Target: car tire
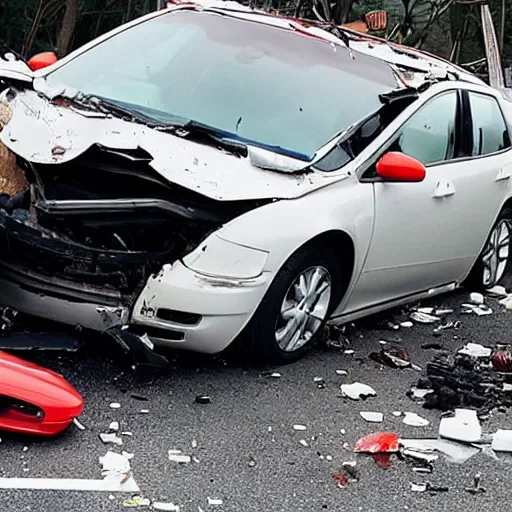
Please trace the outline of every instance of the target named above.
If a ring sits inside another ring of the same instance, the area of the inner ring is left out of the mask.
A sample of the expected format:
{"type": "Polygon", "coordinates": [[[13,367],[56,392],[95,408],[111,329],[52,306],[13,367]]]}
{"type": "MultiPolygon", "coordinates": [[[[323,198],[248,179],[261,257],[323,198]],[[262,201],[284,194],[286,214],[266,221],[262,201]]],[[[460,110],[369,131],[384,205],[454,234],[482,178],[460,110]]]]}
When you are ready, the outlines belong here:
{"type": "Polygon", "coordinates": [[[508,290],[512,285],[512,249],[511,245],[512,237],[512,208],[507,207],[502,210],[487,239],[483,250],[467,278],[463,284],[466,288],[473,290],[482,290],[499,284],[505,286],[508,290]]]}
{"type": "Polygon", "coordinates": [[[331,248],[311,245],[301,248],[289,258],[277,274],[240,340],[242,352],[261,362],[276,364],[286,364],[297,360],[306,354],[321,337],[326,320],[342,299],[344,284],[340,259],[331,248]],[[295,333],[295,339],[299,330],[296,325],[305,325],[304,335],[294,341],[297,347],[293,348],[294,338],[286,335],[286,327],[291,320],[295,333]],[[320,292],[324,282],[328,284],[330,292],[326,298],[327,292],[318,293],[316,302],[313,292],[299,300],[305,289],[312,291],[314,282],[321,281],[315,289],[320,292]],[[285,304],[289,307],[286,321],[282,312],[285,304]],[[287,344],[287,339],[290,345],[287,350],[282,347],[287,344]],[[289,301],[291,297],[296,303],[289,301]]]}

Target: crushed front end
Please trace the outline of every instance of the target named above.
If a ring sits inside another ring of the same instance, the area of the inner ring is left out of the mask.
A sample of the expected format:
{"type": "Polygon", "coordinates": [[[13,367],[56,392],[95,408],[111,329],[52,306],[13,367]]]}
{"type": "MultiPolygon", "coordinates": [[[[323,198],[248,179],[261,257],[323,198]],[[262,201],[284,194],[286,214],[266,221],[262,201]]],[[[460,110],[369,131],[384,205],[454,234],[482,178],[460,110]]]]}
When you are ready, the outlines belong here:
{"type": "MultiPolygon", "coordinates": [[[[143,352],[154,347],[145,330],[131,323],[133,306],[151,276],[157,275],[165,265],[173,264],[191,251],[212,232],[232,218],[255,206],[254,201],[219,202],[164,180],[148,166],[153,158],[143,150],[114,150],[95,145],[73,160],[57,164],[34,164],[17,156],[18,171],[23,173],[28,185],[15,195],[0,194],[0,303],[27,314],[70,325],[111,335],[128,350],[139,352],[142,359],[153,359],[143,352]]],[[[175,335],[170,331],[164,334],[172,339],[175,335]]]]}

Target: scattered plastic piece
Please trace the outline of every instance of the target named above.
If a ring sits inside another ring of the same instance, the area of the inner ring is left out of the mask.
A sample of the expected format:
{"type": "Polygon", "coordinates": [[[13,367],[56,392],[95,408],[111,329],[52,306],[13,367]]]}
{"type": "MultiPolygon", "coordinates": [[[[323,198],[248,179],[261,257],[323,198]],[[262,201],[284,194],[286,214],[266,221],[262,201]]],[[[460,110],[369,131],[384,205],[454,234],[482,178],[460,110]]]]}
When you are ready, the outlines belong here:
{"type": "Polygon", "coordinates": [[[369,357],[373,360],[381,364],[385,364],[393,368],[405,368],[411,366],[410,358],[407,352],[404,348],[398,347],[390,347],[388,348],[382,348],[380,353],[372,353],[369,357]]]}
{"type": "Polygon", "coordinates": [[[336,370],[336,374],[341,376],[345,376],[348,375],[348,372],[344,370],[336,370]]]}
{"type": "Polygon", "coordinates": [[[509,295],[503,299],[500,300],[499,303],[504,306],[508,310],[512,310],[512,294],[509,295]]]}
{"type": "Polygon", "coordinates": [[[405,412],[404,415],[402,422],[407,425],[412,426],[420,427],[424,427],[429,425],[429,421],[423,418],[417,414],[412,412],[405,412]]]}
{"type": "Polygon", "coordinates": [[[368,385],[357,382],[350,384],[342,384],[340,387],[342,394],[342,396],[347,397],[353,400],[365,399],[371,396],[376,396],[376,393],[374,389],[368,385]]]}
{"type": "Polygon", "coordinates": [[[493,313],[492,309],[487,306],[483,304],[482,305],[468,304],[462,304],[462,308],[466,308],[463,312],[463,313],[468,314],[475,314],[478,316],[484,316],[489,315],[493,313]]]}
{"type": "Polygon", "coordinates": [[[119,446],[123,444],[123,440],[114,432],[112,433],[100,433],[99,436],[101,440],[104,444],[112,444],[119,445],[119,446]]]}
{"type": "Polygon", "coordinates": [[[454,416],[452,417],[443,417],[440,423],[439,432],[439,436],[449,439],[463,442],[472,443],[478,442],[481,438],[482,431],[480,423],[478,419],[476,411],[467,409],[455,409],[454,416]]]}
{"type": "Polygon", "coordinates": [[[282,377],[281,373],[277,372],[273,372],[270,374],[270,378],[278,379],[282,377]]]}
{"type": "Polygon", "coordinates": [[[307,447],[308,447],[308,444],[306,440],[302,439],[299,442],[302,446],[307,447]]]}
{"type": "Polygon", "coordinates": [[[393,411],[392,414],[394,417],[400,417],[402,414],[402,412],[400,411],[393,411]]]}
{"type": "Polygon", "coordinates": [[[491,360],[494,368],[498,371],[508,373],[512,372],[512,352],[508,351],[499,351],[494,353],[491,360]]]}
{"type": "Polygon", "coordinates": [[[336,487],[339,488],[343,488],[347,486],[349,482],[348,474],[344,473],[336,473],[332,475],[334,476],[333,477],[336,482],[336,487]]]}
{"type": "Polygon", "coordinates": [[[121,435],[132,437],[133,435],[133,433],[129,431],[124,431],[120,433],[122,434],[121,435]]]}
{"type": "Polygon", "coordinates": [[[76,418],[75,419],[74,417],[73,422],[78,429],[84,431],[86,429],[84,425],[76,418]]]}
{"type": "Polygon", "coordinates": [[[365,453],[388,453],[397,452],[399,448],[399,436],[390,432],[376,432],[358,440],[354,448],[354,452],[365,453]]]}
{"type": "Polygon", "coordinates": [[[434,313],[434,308],[432,307],[420,307],[415,310],[419,312],[421,312],[419,313],[430,315],[434,313]]]}
{"type": "Polygon", "coordinates": [[[424,453],[431,453],[438,451],[447,457],[451,462],[458,463],[463,463],[473,456],[480,452],[480,449],[475,447],[442,439],[400,439],[400,445],[405,449],[410,449],[424,453]]]}
{"type": "Polygon", "coordinates": [[[152,504],[152,508],[156,510],[158,510],[170,512],[177,512],[181,511],[179,506],[172,503],[160,502],[153,502],[152,504]]]}
{"type": "Polygon", "coordinates": [[[147,409],[141,409],[140,412],[142,414],[149,414],[150,411],[147,409]]]}
{"type": "Polygon", "coordinates": [[[414,311],[414,312],[410,314],[410,319],[416,322],[417,323],[424,324],[428,324],[435,323],[441,320],[441,318],[430,314],[424,313],[420,311],[414,311]]]}
{"type": "Polygon", "coordinates": [[[136,495],[129,499],[123,501],[123,507],[127,508],[131,508],[148,506],[152,503],[151,502],[148,498],[144,498],[141,496],[136,495]]]}
{"type": "Polygon", "coordinates": [[[221,499],[215,499],[208,497],[208,505],[221,505],[223,504],[223,500],[221,499]]]}
{"type": "Polygon", "coordinates": [[[109,426],[109,431],[114,432],[118,432],[119,430],[119,423],[116,421],[112,422],[111,422],[109,426]]]}
{"type": "Polygon", "coordinates": [[[128,478],[130,475],[130,462],[127,458],[120,454],[110,451],[104,456],[99,458],[100,463],[102,466],[102,476],[105,478],[112,478],[119,477],[128,478]]]}
{"type": "Polygon", "coordinates": [[[492,444],[491,446],[494,451],[501,452],[512,452],[512,430],[505,430],[499,429],[492,437],[492,444]]]}
{"type": "Polygon", "coordinates": [[[320,389],[324,389],[325,387],[325,380],[321,377],[314,377],[313,381],[317,386],[320,389]]]}
{"type": "Polygon", "coordinates": [[[415,399],[421,399],[425,398],[425,396],[433,392],[433,390],[431,389],[421,389],[417,387],[412,387],[410,391],[411,396],[415,399]]]}
{"type": "Polygon", "coordinates": [[[343,352],[346,355],[351,355],[355,353],[355,351],[351,349],[348,349],[343,352]]]}
{"type": "Polygon", "coordinates": [[[187,455],[185,455],[179,450],[168,450],[168,459],[172,462],[182,463],[183,464],[188,463],[191,461],[191,457],[187,455]]]}
{"type": "Polygon", "coordinates": [[[484,300],[484,296],[480,293],[474,292],[470,294],[470,300],[473,304],[480,305],[484,304],[485,298],[484,300]]]}
{"type": "Polygon", "coordinates": [[[206,395],[198,395],[200,396],[196,396],[195,401],[196,403],[201,404],[210,404],[211,402],[211,397],[206,395]]]}
{"type": "Polygon", "coordinates": [[[417,484],[411,482],[410,484],[411,488],[411,491],[416,492],[425,492],[427,489],[427,483],[417,484]]]}
{"type": "Polygon", "coordinates": [[[121,405],[120,403],[112,402],[114,403],[110,403],[109,407],[112,409],[118,409],[122,406],[121,405]]]}
{"type": "Polygon", "coordinates": [[[406,328],[412,328],[414,324],[410,321],[405,321],[400,323],[400,326],[406,328]]]}
{"type": "Polygon", "coordinates": [[[295,431],[303,431],[307,430],[307,427],[305,425],[296,424],[292,426],[295,431]]]}
{"type": "Polygon", "coordinates": [[[122,451],[122,455],[128,460],[130,460],[134,458],[134,454],[133,453],[125,452],[127,451],[122,451]]]}
{"type": "Polygon", "coordinates": [[[486,292],[489,295],[497,297],[508,297],[508,293],[504,286],[496,285],[491,288],[487,289],[486,292]]]}
{"type": "Polygon", "coordinates": [[[361,417],[368,422],[373,423],[381,423],[383,420],[383,413],[377,412],[363,411],[361,412],[360,413],[361,417]]]}
{"type": "Polygon", "coordinates": [[[482,345],[474,343],[467,343],[463,348],[458,351],[458,353],[478,358],[486,357],[490,357],[492,352],[491,348],[485,347],[482,345]]]}
{"type": "Polygon", "coordinates": [[[450,308],[438,308],[440,309],[435,309],[433,313],[437,316],[445,316],[454,313],[454,310],[450,308]]]}

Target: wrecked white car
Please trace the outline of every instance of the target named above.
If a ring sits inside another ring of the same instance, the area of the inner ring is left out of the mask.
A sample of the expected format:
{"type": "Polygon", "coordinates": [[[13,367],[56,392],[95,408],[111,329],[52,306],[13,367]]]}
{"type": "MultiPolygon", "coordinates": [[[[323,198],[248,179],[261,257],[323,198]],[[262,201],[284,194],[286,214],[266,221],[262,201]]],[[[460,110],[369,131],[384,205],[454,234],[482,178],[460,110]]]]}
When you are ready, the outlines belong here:
{"type": "Polygon", "coordinates": [[[237,341],[244,351],[281,363],[298,358],[313,344],[327,321],[339,324],[394,306],[454,289],[465,281],[480,287],[496,284],[509,276],[512,209],[512,157],[510,137],[512,106],[501,93],[463,70],[434,57],[345,30],[276,17],[225,1],[201,6],[183,4],[143,17],[95,40],[64,59],[35,72],[12,54],[0,59],[3,95],[12,113],[0,136],[10,164],[0,208],[0,302],[23,313],[109,334],[121,340],[131,336],[148,343],[215,354],[237,341]]]}

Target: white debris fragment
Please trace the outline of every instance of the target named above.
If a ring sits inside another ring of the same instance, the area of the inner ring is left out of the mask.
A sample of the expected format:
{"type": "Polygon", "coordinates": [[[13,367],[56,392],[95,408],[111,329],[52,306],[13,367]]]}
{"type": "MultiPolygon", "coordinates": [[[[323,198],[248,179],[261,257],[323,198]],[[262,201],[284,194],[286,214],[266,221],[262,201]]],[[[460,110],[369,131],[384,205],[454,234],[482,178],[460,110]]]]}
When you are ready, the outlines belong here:
{"type": "Polygon", "coordinates": [[[344,370],[337,369],[336,372],[337,375],[344,376],[348,375],[348,372],[344,370]]]}
{"type": "Polygon", "coordinates": [[[486,292],[489,295],[497,297],[508,297],[508,293],[504,286],[498,285],[496,285],[491,288],[487,289],[486,292]]]}
{"type": "Polygon", "coordinates": [[[308,447],[308,444],[306,440],[302,439],[299,442],[302,446],[307,447],[308,447]]]}
{"type": "Polygon", "coordinates": [[[100,433],[99,436],[101,440],[104,444],[112,444],[119,445],[119,446],[123,444],[123,440],[114,432],[115,433],[100,433]]]}
{"type": "Polygon", "coordinates": [[[429,421],[427,419],[423,418],[417,414],[412,412],[405,412],[404,415],[402,422],[407,425],[411,426],[424,427],[429,425],[429,421]]]}
{"type": "Polygon", "coordinates": [[[412,328],[414,324],[410,321],[404,321],[400,323],[400,326],[404,328],[412,328]]]}
{"type": "Polygon", "coordinates": [[[473,304],[480,305],[484,304],[485,300],[483,295],[482,294],[477,292],[474,292],[470,294],[470,300],[473,304]]]}
{"type": "Polygon", "coordinates": [[[304,425],[296,424],[292,426],[295,431],[304,431],[308,428],[304,425]]]}
{"type": "Polygon", "coordinates": [[[124,431],[120,433],[122,434],[120,435],[129,436],[127,437],[132,437],[133,435],[133,433],[129,431],[124,431]]]}
{"type": "Polygon", "coordinates": [[[193,439],[191,442],[191,446],[193,449],[197,448],[198,445],[197,440],[193,439]]]}
{"type": "Polygon", "coordinates": [[[322,377],[317,376],[313,378],[313,382],[317,383],[322,382],[324,381],[323,377],[322,377]]]}
{"type": "Polygon", "coordinates": [[[383,345],[387,345],[389,343],[385,340],[379,340],[379,344],[383,345]]]}
{"type": "Polygon", "coordinates": [[[470,313],[475,314],[478,316],[484,316],[489,315],[493,313],[493,310],[487,306],[483,304],[482,305],[468,304],[466,303],[461,305],[463,308],[467,308],[462,312],[465,313],[470,313]]]}
{"type": "Polygon", "coordinates": [[[512,384],[507,383],[503,383],[503,389],[502,387],[503,392],[512,392],[512,384]]]}
{"type": "Polygon", "coordinates": [[[327,455],[326,458],[327,461],[332,461],[333,459],[334,458],[330,455],[327,455]]]}
{"type": "Polygon", "coordinates": [[[346,430],[344,429],[340,429],[340,433],[343,435],[347,434],[346,433],[346,430]]]}
{"type": "Polygon", "coordinates": [[[410,319],[418,323],[424,324],[428,324],[437,322],[441,320],[441,318],[430,314],[424,313],[418,310],[410,314],[410,319]]]}
{"type": "Polygon", "coordinates": [[[355,351],[351,349],[347,349],[346,351],[345,349],[343,353],[346,355],[351,355],[355,353],[355,351]]]}
{"type": "Polygon", "coordinates": [[[269,426],[268,428],[268,432],[272,432],[272,426],[269,426]]]}
{"type": "Polygon", "coordinates": [[[446,456],[451,462],[458,463],[463,463],[476,454],[480,452],[480,449],[478,448],[463,444],[442,439],[400,439],[400,445],[405,449],[410,449],[418,452],[427,453],[439,452],[446,456]]]}
{"type": "Polygon", "coordinates": [[[282,377],[281,373],[277,372],[273,372],[270,374],[270,378],[278,379],[282,377]]]}
{"type": "Polygon", "coordinates": [[[427,483],[417,484],[410,482],[411,490],[411,491],[416,492],[425,492],[427,489],[427,483]]]}
{"type": "Polygon", "coordinates": [[[458,351],[458,353],[466,355],[477,358],[486,357],[491,357],[492,349],[479,344],[473,343],[467,343],[463,348],[458,351]]]}
{"type": "Polygon", "coordinates": [[[208,497],[208,505],[221,505],[223,504],[223,500],[221,499],[215,499],[208,497]]]}
{"type": "Polygon", "coordinates": [[[347,397],[353,400],[358,400],[362,398],[372,396],[376,396],[376,393],[374,389],[368,385],[358,382],[350,384],[342,384],[340,387],[342,394],[342,396],[347,397]]]}
{"type": "Polygon", "coordinates": [[[421,313],[429,315],[433,314],[434,310],[434,308],[432,307],[420,307],[415,310],[421,313]]]}
{"type": "Polygon", "coordinates": [[[105,478],[113,478],[118,477],[122,475],[125,476],[129,474],[130,470],[130,463],[128,459],[122,455],[110,451],[104,456],[99,458],[99,461],[102,466],[102,476],[105,478]]]}
{"type": "Polygon", "coordinates": [[[81,423],[80,422],[77,418],[74,418],[73,421],[74,425],[80,430],[84,431],[85,430],[85,426],[81,423]]]}
{"type": "Polygon", "coordinates": [[[116,421],[114,421],[110,423],[109,427],[109,431],[114,432],[118,432],[119,430],[119,423],[116,421]]]}
{"type": "Polygon", "coordinates": [[[392,414],[395,417],[400,417],[402,415],[401,411],[393,411],[392,414]]]}
{"type": "Polygon", "coordinates": [[[133,453],[125,452],[127,451],[122,451],[122,455],[128,460],[130,460],[134,458],[134,454],[133,453]]]}
{"type": "Polygon", "coordinates": [[[433,462],[439,458],[437,454],[431,453],[426,453],[421,451],[409,449],[405,449],[403,452],[404,455],[429,463],[433,462]]]}
{"type": "Polygon", "coordinates": [[[442,437],[453,440],[462,442],[473,443],[478,442],[481,438],[482,431],[480,423],[478,419],[476,411],[467,409],[455,409],[454,416],[452,417],[445,417],[441,419],[439,429],[439,435],[442,437]]]}
{"type": "Polygon", "coordinates": [[[428,394],[432,393],[435,390],[429,389],[421,389],[416,387],[412,387],[411,390],[413,398],[418,399],[422,399],[428,394]]]}
{"type": "Polygon", "coordinates": [[[494,451],[501,452],[512,452],[512,430],[507,430],[499,429],[492,437],[492,444],[491,446],[494,451]]]}
{"type": "Polygon", "coordinates": [[[182,453],[180,450],[168,450],[168,458],[171,462],[184,463],[188,463],[191,461],[191,457],[182,453]]]}
{"type": "Polygon", "coordinates": [[[144,497],[136,495],[131,498],[124,501],[123,503],[123,507],[127,508],[146,507],[151,505],[151,501],[147,498],[142,498],[144,497]]]}
{"type": "Polygon", "coordinates": [[[509,295],[503,299],[500,300],[499,303],[504,306],[508,310],[512,310],[512,294],[509,295]]]}
{"type": "Polygon", "coordinates": [[[27,452],[29,448],[27,447],[29,446],[24,446],[22,451],[25,452],[27,452]]]}
{"type": "Polygon", "coordinates": [[[140,412],[142,414],[149,414],[150,411],[147,409],[141,409],[140,412]]]}
{"type": "Polygon", "coordinates": [[[445,316],[454,313],[454,310],[450,308],[438,308],[440,309],[435,309],[434,314],[437,316],[445,316]]]}
{"type": "Polygon", "coordinates": [[[116,402],[113,402],[109,404],[109,407],[112,409],[119,409],[121,406],[121,404],[116,402]]]}
{"type": "Polygon", "coordinates": [[[380,423],[382,422],[384,417],[383,413],[378,412],[362,411],[361,410],[360,414],[362,418],[368,422],[373,423],[380,423]]]}
{"type": "Polygon", "coordinates": [[[152,504],[152,508],[156,510],[158,510],[170,512],[177,512],[181,511],[179,506],[172,503],[160,502],[153,502],[152,504]]]}

